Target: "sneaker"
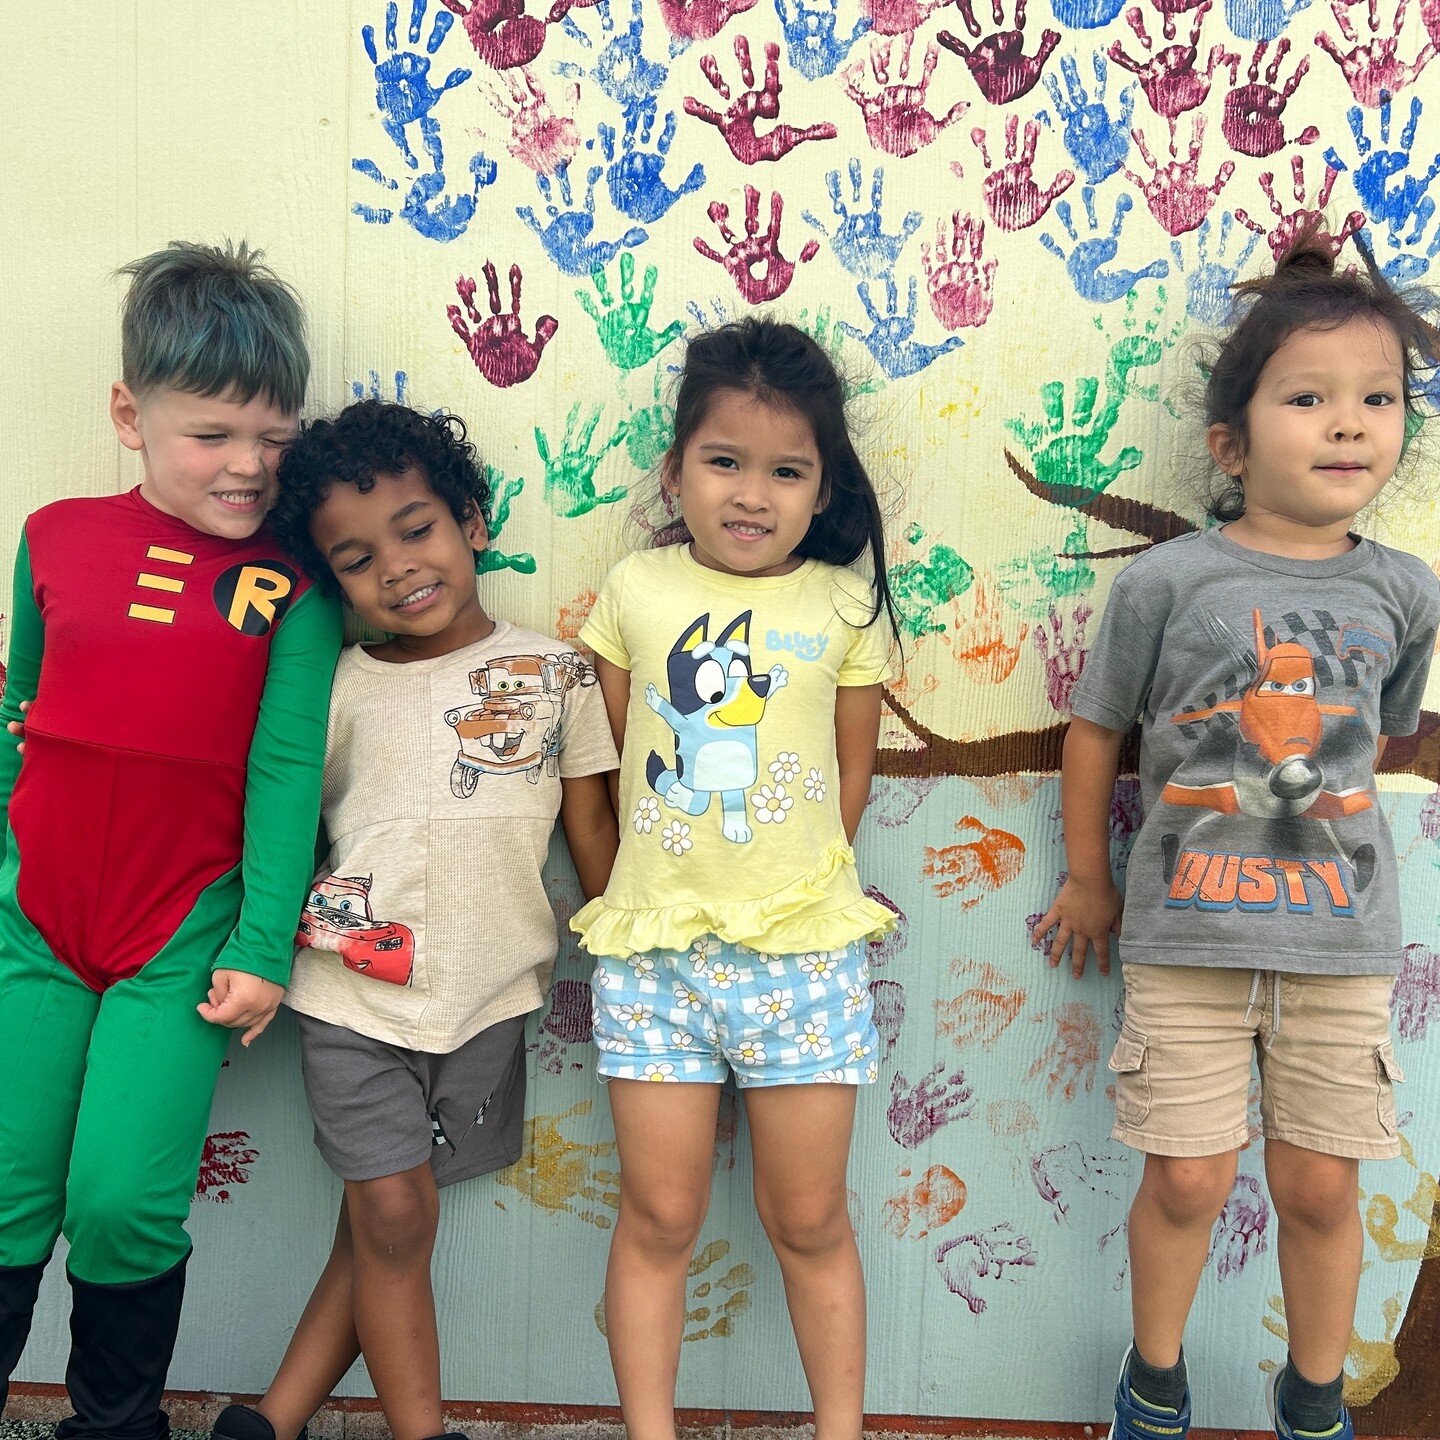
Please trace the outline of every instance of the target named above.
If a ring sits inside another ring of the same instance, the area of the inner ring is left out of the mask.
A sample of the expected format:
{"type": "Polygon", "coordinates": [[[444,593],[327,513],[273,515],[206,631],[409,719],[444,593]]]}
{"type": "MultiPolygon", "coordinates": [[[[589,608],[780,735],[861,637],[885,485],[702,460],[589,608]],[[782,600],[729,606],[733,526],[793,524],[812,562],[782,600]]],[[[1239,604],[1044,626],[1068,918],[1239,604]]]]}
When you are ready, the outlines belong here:
{"type": "Polygon", "coordinates": [[[1191,1426],[1191,1401],[1188,1388],[1180,1410],[1152,1406],[1131,1392],[1128,1381],[1132,1347],[1125,1352],[1115,1394],[1115,1417],[1109,1432],[1109,1440],[1184,1440],[1191,1426]]]}
{"type": "MultiPolygon", "coordinates": [[[[253,1407],[237,1404],[231,1404],[225,1408],[217,1418],[211,1430],[211,1440],[276,1440],[274,1429],[269,1420],[253,1407]]],[[[302,1427],[296,1440],[308,1440],[308,1427],[302,1427]]]]}
{"type": "Polygon", "coordinates": [[[1279,1440],[1318,1440],[1319,1436],[1326,1440],[1356,1440],[1353,1425],[1348,1409],[1342,1406],[1339,1419],[1333,1427],[1323,1432],[1302,1431],[1294,1429],[1285,1418],[1280,1404],[1279,1393],[1286,1367],[1282,1364],[1271,1371],[1266,1383],[1266,1403],[1272,1427],[1279,1440]]]}

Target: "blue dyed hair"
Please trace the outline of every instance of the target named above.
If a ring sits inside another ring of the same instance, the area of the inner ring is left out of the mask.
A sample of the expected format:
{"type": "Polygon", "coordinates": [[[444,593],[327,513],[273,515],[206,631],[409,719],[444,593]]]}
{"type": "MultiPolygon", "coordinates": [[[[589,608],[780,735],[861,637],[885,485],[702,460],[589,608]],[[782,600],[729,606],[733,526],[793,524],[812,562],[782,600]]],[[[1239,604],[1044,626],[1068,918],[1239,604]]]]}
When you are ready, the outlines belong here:
{"type": "Polygon", "coordinates": [[[296,292],[266,265],[261,251],[251,249],[244,241],[219,247],[175,240],[164,249],[134,260],[117,271],[131,281],[122,309],[122,381],[137,397],[161,387],[201,396],[226,396],[245,404],[260,394],[285,412],[297,412],[303,404],[310,368],[303,312],[296,292]]]}

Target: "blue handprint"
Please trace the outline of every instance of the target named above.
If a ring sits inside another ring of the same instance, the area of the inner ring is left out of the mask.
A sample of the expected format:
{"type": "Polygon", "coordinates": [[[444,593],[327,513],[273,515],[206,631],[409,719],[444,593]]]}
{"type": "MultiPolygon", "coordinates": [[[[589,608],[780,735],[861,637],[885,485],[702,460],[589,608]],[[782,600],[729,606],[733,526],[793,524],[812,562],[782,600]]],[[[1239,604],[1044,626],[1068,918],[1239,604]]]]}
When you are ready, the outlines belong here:
{"type": "Polygon", "coordinates": [[[950,337],[936,346],[912,340],[918,313],[918,282],[912,275],[907,283],[907,303],[903,315],[898,308],[898,289],[892,276],[884,277],[887,307],[883,314],[877,309],[869,292],[868,282],[862,282],[856,290],[873,328],[867,333],[842,320],[840,327],[843,333],[863,343],[889,378],[894,379],[916,374],[940,356],[960,347],[964,342],[958,337],[950,337]]]}
{"type": "MultiPolygon", "coordinates": [[[[655,149],[649,148],[657,114],[656,101],[649,99],[626,112],[618,159],[616,155],[616,130],[607,123],[601,123],[596,134],[606,163],[605,178],[611,201],[618,212],[649,224],[662,218],[681,197],[703,187],[706,178],[703,166],[696,162],[678,189],[671,190],[662,177],[677,127],[677,116],[668,111],[655,149]]],[[[586,144],[593,150],[594,140],[586,144]]]]}
{"type": "Polygon", "coordinates": [[[808,80],[815,80],[832,74],[845,59],[860,37],[872,28],[873,21],[867,16],[861,18],[847,40],[841,40],[837,30],[837,0],[773,0],[782,26],[790,65],[808,80]]]}
{"type": "Polygon", "coordinates": [[[840,263],[853,274],[865,278],[879,278],[893,269],[908,239],[924,220],[920,211],[908,212],[897,235],[884,233],[881,213],[884,172],[878,165],[873,172],[869,210],[861,210],[863,179],[861,159],[853,157],[847,165],[853,199],[848,206],[842,197],[840,170],[828,172],[827,181],[833,211],[840,223],[832,235],[823,221],[808,210],[804,212],[804,219],[828,238],[840,263]]]}
{"type": "Polygon", "coordinates": [[[1141,279],[1165,277],[1169,271],[1168,263],[1160,258],[1139,270],[1120,268],[1105,270],[1101,269],[1115,260],[1119,247],[1119,236],[1127,214],[1133,207],[1133,198],[1127,193],[1121,193],[1116,202],[1114,215],[1108,234],[1101,234],[1096,211],[1094,187],[1086,186],[1080,193],[1091,235],[1081,241],[1074,223],[1072,208],[1067,200],[1058,201],[1054,211],[1075,248],[1068,257],[1061,245],[1051,234],[1041,234],[1040,239],[1042,245],[1064,261],[1072,283],[1080,296],[1095,303],[1109,303],[1124,297],[1141,279]]]}
{"type": "Polygon", "coordinates": [[[1052,0],[1051,9],[1057,22],[1071,28],[1090,29],[1102,27],[1110,23],[1121,10],[1124,0],[1052,0]]]}
{"type": "MultiPolygon", "coordinates": [[[[665,83],[668,72],[668,65],[648,59],[642,50],[644,30],[643,0],[632,0],[632,17],[625,31],[616,32],[610,0],[598,0],[593,8],[600,21],[603,45],[589,75],[606,95],[628,114],[648,101],[653,102],[665,83]]],[[[594,50],[596,43],[580,27],[572,14],[562,20],[562,29],[585,49],[594,50]]],[[[555,67],[557,73],[573,80],[588,78],[582,67],[572,62],[562,62],[555,67]]]]}
{"type": "MultiPolygon", "coordinates": [[[[438,157],[438,126],[431,113],[443,93],[470,78],[471,71],[455,68],[436,90],[429,78],[432,57],[453,24],[454,16],[443,10],[436,14],[424,55],[399,49],[397,34],[398,12],[397,0],[387,4],[384,37],[387,54],[385,60],[378,60],[374,28],[368,24],[362,27],[362,39],[367,57],[375,68],[376,97],[383,127],[412,170],[420,165],[406,134],[406,127],[419,123],[424,147],[430,152],[435,169],[441,168],[438,157]]],[[[407,38],[412,46],[419,43],[428,0],[413,0],[407,38]]]]}
{"type": "MultiPolygon", "coordinates": [[[[1378,145],[1366,132],[1366,112],[1356,105],[1347,110],[1347,117],[1358,157],[1352,176],[1354,187],[1371,222],[1384,222],[1395,235],[1413,218],[1415,235],[1424,230],[1435,210],[1435,201],[1425,193],[1440,171],[1440,153],[1423,176],[1406,176],[1395,186],[1389,182],[1408,169],[1422,106],[1418,97],[1412,97],[1409,118],[1401,131],[1398,148],[1390,149],[1392,102],[1388,97],[1379,106],[1378,145]]],[[[1352,169],[1331,146],[1325,153],[1326,164],[1333,170],[1344,171],[1352,169]]]]}
{"type": "Polygon", "coordinates": [[[595,222],[594,188],[602,173],[602,167],[596,165],[587,170],[582,208],[574,208],[568,162],[558,168],[553,180],[544,174],[536,176],[536,184],[545,203],[547,222],[543,226],[531,206],[518,207],[516,213],[537,235],[550,258],[565,274],[589,275],[592,271],[605,268],[621,248],[640,245],[649,237],[643,228],[631,227],[616,241],[590,241],[595,222]],[[559,204],[554,203],[558,188],[559,204]]]}
{"type": "MultiPolygon", "coordinates": [[[[350,386],[354,399],[358,401],[368,399],[379,401],[385,401],[392,398],[382,386],[378,370],[369,370],[368,385],[362,380],[351,380],[350,386]]],[[[394,374],[393,399],[395,403],[403,405],[408,404],[408,373],[398,369],[394,374]]]]}
{"type": "MultiPolygon", "coordinates": [[[[477,209],[479,189],[494,183],[498,173],[498,166],[481,153],[472,156],[468,168],[473,181],[470,194],[450,195],[444,194],[447,182],[441,166],[443,161],[437,133],[432,154],[437,168],[413,180],[398,212],[399,216],[422,236],[441,242],[452,241],[465,232],[477,209]]],[[[393,208],[354,202],[351,208],[357,216],[371,224],[389,224],[398,214],[393,208]]],[[[384,175],[374,161],[357,159],[352,162],[353,169],[391,191],[399,191],[398,182],[384,175]]]]}
{"type": "MultiPolygon", "coordinates": [[[[1420,280],[1429,272],[1432,263],[1440,254],[1440,225],[1436,226],[1435,232],[1427,245],[1424,239],[1424,225],[1413,225],[1409,236],[1403,236],[1397,231],[1388,231],[1385,238],[1389,248],[1397,252],[1380,264],[1381,272],[1392,285],[1402,286],[1412,284],[1420,280]]],[[[1367,227],[1357,233],[1356,240],[1363,243],[1378,260],[1379,252],[1374,233],[1367,227]]]]}
{"type": "Polygon", "coordinates": [[[1090,99],[1079,75],[1077,61],[1073,55],[1063,55],[1059,64],[1064,87],[1052,71],[1043,77],[1055,108],[1056,117],[1062,122],[1064,143],[1069,154],[1091,184],[1097,184],[1121,168],[1128,154],[1134,99],[1134,85],[1126,86],[1119,95],[1119,114],[1112,118],[1105,102],[1109,68],[1102,52],[1097,51],[1091,56],[1096,84],[1094,100],[1090,99]]]}
{"type": "Polygon", "coordinates": [[[1218,327],[1229,320],[1232,301],[1230,291],[1261,237],[1259,233],[1245,231],[1246,238],[1239,254],[1227,261],[1226,252],[1235,229],[1234,217],[1228,212],[1222,212],[1219,219],[1218,238],[1212,257],[1209,244],[1215,229],[1213,217],[1207,217],[1195,233],[1195,266],[1187,271],[1186,254],[1179,240],[1172,242],[1171,249],[1176,271],[1186,275],[1187,314],[1200,324],[1218,327]]]}
{"type": "Polygon", "coordinates": [[[1295,15],[1308,8],[1313,0],[1225,0],[1226,21],[1233,34],[1240,40],[1267,41],[1278,38],[1295,15]]]}

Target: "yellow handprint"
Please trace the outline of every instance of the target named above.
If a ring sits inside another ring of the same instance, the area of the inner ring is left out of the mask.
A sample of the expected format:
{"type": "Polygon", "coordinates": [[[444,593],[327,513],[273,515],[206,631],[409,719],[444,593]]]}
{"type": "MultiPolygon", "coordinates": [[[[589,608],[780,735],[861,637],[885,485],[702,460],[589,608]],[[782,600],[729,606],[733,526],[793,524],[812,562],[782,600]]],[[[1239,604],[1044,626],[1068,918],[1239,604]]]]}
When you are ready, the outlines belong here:
{"type": "MultiPolygon", "coordinates": [[[[731,1248],[729,1240],[718,1239],[703,1247],[693,1258],[688,1268],[687,1305],[682,1341],[689,1342],[715,1337],[724,1338],[732,1334],[732,1321],[752,1303],[748,1288],[755,1280],[754,1268],[743,1262],[732,1264],[724,1273],[709,1279],[706,1274],[726,1258],[731,1248]],[[728,1292],[722,1301],[716,1295],[716,1291],[728,1292]],[[719,1302],[711,1304],[712,1296],[719,1302]]],[[[595,1323],[602,1336],[606,1334],[603,1293],[594,1310],[595,1323]]]]}
{"type": "Polygon", "coordinates": [[[537,1115],[524,1122],[524,1149],[518,1163],[496,1174],[496,1180],[545,1210],[573,1215],[601,1229],[612,1228],[612,1217],[589,1207],[598,1204],[615,1211],[619,1205],[618,1171],[597,1167],[594,1161],[613,1158],[617,1150],[613,1142],[579,1143],[562,1137],[559,1126],[573,1116],[589,1114],[593,1102],[585,1098],[558,1116],[537,1115]]]}

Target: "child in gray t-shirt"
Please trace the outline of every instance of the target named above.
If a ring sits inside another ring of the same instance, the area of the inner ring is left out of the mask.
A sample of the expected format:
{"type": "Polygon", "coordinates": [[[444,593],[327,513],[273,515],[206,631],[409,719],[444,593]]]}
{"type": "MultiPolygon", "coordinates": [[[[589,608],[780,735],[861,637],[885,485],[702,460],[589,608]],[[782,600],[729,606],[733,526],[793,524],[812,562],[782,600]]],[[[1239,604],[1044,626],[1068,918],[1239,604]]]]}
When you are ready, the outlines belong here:
{"type": "Polygon", "coordinates": [[[1336,271],[1329,237],[1311,230],[1279,261],[1274,277],[1239,287],[1243,306],[1208,375],[1208,448],[1227,482],[1211,513],[1223,526],[1154,547],[1119,576],[1075,695],[1061,778],[1069,875],[1035,934],[1080,977],[1090,948],[1108,974],[1113,931],[1125,972],[1125,1021],[1114,1052],[1117,1138],[1145,1153],[1145,1172],[1129,1218],[1134,1334],[1115,1393],[1115,1440],[1182,1440],[1192,1417],[1181,1338],[1217,1218],[1235,1182],[1238,1151],[1250,1140],[1247,1113],[1252,1057],[1259,1056],[1266,1174],[1279,1225],[1290,1356],[1271,1376],[1266,1396],[1277,1436],[1354,1436],[1340,1391],[1361,1263],[1358,1160],[1398,1154],[1388,999],[1402,949],[1396,858],[1373,775],[1388,738],[1415,732],[1440,615],[1440,583],[1420,560],[1350,533],[1355,517],[1391,479],[1404,449],[1418,368],[1435,364],[1433,335],[1367,259],[1367,274],[1336,271]],[[1122,742],[1138,720],[1143,817],[1121,896],[1109,869],[1108,820],[1122,742]]]}

